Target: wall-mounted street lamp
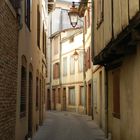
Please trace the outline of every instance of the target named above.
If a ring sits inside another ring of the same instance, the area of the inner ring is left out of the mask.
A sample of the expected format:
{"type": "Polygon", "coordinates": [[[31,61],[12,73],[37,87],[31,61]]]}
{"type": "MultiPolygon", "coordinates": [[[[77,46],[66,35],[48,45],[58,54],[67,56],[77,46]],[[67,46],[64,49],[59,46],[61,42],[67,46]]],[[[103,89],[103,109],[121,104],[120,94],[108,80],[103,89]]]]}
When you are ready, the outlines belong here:
{"type": "Polygon", "coordinates": [[[77,50],[81,50],[84,51],[83,54],[84,52],[85,54],[85,50],[83,49],[75,49],[74,53],[73,54],[74,60],[77,61],[79,57],[79,54],[77,50]]]}
{"type": "Polygon", "coordinates": [[[68,13],[68,17],[69,15],[70,22],[73,28],[75,28],[78,22],[79,13],[77,8],[75,6],[75,2],[72,2],[72,7],[71,7],[69,12],[68,13]]]}

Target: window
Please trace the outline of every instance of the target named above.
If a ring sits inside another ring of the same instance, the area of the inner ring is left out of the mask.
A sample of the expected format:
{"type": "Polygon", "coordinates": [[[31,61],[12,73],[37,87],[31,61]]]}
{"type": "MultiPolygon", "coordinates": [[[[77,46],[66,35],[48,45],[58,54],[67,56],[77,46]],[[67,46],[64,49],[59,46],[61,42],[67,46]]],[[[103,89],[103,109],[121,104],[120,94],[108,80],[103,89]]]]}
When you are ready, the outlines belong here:
{"type": "Polygon", "coordinates": [[[25,0],[25,22],[29,30],[30,30],[30,0],[25,0]]]}
{"type": "Polygon", "coordinates": [[[75,74],[75,62],[73,56],[71,56],[70,59],[70,74],[75,74]]]}
{"type": "Polygon", "coordinates": [[[75,105],[75,88],[74,87],[70,87],[69,90],[69,104],[71,105],[75,105]]]}
{"type": "Polygon", "coordinates": [[[81,72],[83,71],[83,52],[79,52],[79,59],[78,60],[79,64],[78,62],[79,72],[81,72]]]}
{"type": "Polygon", "coordinates": [[[39,5],[37,5],[37,44],[40,49],[40,14],[39,5]]]}
{"type": "Polygon", "coordinates": [[[26,74],[26,67],[22,65],[21,68],[21,85],[20,100],[20,116],[21,118],[25,116],[26,114],[26,81],[27,83],[26,74]]]}
{"type": "Polygon", "coordinates": [[[38,97],[39,85],[38,76],[36,79],[36,110],[38,110],[38,97]]]}
{"type": "Polygon", "coordinates": [[[53,43],[53,47],[54,45],[53,50],[55,51],[53,51],[55,56],[56,55],[58,54],[59,43],[59,39],[58,36],[54,38],[53,43]]]}
{"type": "Polygon", "coordinates": [[[86,55],[86,70],[90,69],[91,68],[91,64],[90,51],[90,46],[87,50],[86,55]]]}
{"type": "Polygon", "coordinates": [[[117,118],[120,118],[120,69],[115,69],[117,70],[114,70],[112,74],[113,74],[113,116],[117,118]]]}
{"type": "Polygon", "coordinates": [[[63,60],[63,76],[66,76],[67,74],[67,57],[64,57],[63,60]]]}
{"type": "Polygon", "coordinates": [[[61,101],[61,95],[60,88],[58,88],[58,102],[60,105],[61,101]]]}
{"type": "Polygon", "coordinates": [[[85,94],[84,90],[85,90],[83,86],[80,86],[80,94],[79,101],[79,105],[84,106],[85,104],[85,94]]]}
{"type": "Polygon", "coordinates": [[[97,28],[99,28],[103,21],[104,15],[104,0],[97,0],[97,28]]]}
{"type": "Polygon", "coordinates": [[[20,0],[10,0],[10,1],[12,5],[14,9],[15,7],[15,10],[18,10],[16,9],[20,7],[20,0]]]}
{"type": "Polygon", "coordinates": [[[46,35],[44,24],[43,25],[42,38],[42,49],[43,53],[45,56],[46,59],[46,42],[47,44],[46,40],[47,36],[46,35]]]}
{"type": "Polygon", "coordinates": [[[55,63],[53,66],[53,79],[55,79],[59,78],[59,66],[60,68],[59,63],[55,63]]]}

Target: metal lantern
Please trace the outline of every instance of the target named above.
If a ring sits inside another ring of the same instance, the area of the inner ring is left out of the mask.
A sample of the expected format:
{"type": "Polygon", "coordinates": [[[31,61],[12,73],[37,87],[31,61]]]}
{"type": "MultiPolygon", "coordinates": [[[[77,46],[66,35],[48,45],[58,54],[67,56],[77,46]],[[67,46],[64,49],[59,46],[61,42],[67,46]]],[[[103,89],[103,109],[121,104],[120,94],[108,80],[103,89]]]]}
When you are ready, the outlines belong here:
{"type": "Polygon", "coordinates": [[[78,18],[79,14],[78,10],[75,6],[75,5],[74,1],[72,4],[72,8],[71,6],[69,13],[68,11],[68,17],[69,15],[70,22],[72,26],[72,27],[76,27],[76,26],[78,22],[78,18]]]}

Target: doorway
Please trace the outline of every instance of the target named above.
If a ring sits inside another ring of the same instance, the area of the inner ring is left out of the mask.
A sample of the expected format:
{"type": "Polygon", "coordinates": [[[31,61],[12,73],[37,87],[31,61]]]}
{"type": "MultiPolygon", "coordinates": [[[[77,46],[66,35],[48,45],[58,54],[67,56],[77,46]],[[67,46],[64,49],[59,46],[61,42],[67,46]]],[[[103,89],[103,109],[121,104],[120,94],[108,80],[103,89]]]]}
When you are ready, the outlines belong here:
{"type": "Polygon", "coordinates": [[[91,93],[91,84],[88,84],[88,113],[87,111],[88,115],[92,115],[91,106],[91,98],[92,100],[91,93]]]}
{"type": "Polygon", "coordinates": [[[53,89],[52,98],[53,106],[53,110],[56,110],[56,91],[57,90],[53,89]]]}
{"type": "Polygon", "coordinates": [[[66,88],[63,88],[63,94],[62,98],[63,102],[63,111],[66,111],[66,88]]]}
{"type": "Polygon", "coordinates": [[[47,104],[46,110],[51,110],[51,106],[50,93],[50,89],[48,89],[47,92],[47,101],[46,106],[47,104]]]}
{"type": "Polygon", "coordinates": [[[29,89],[28,102],[28,134],[31,138],[32,136],[32,96],[33,86],[32,73],[33,72],[29,72],[29,89]]]}

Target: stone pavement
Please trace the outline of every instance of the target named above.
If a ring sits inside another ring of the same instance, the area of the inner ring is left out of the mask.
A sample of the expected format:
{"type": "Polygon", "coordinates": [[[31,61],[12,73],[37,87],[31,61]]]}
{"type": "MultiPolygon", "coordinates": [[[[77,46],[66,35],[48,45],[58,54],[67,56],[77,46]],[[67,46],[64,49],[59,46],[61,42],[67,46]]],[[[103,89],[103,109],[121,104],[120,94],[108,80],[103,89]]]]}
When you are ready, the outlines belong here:
{"type": "Polygon", "coordinates": [[[44,126],[41,126],[36,134],[33,139],[34,140],[105,140],[104,135],[104,134],[89,116],[76,114],[77,113],[64,112],[51,111],[47,112],[47,118],[43,125],[44,126]]]}

